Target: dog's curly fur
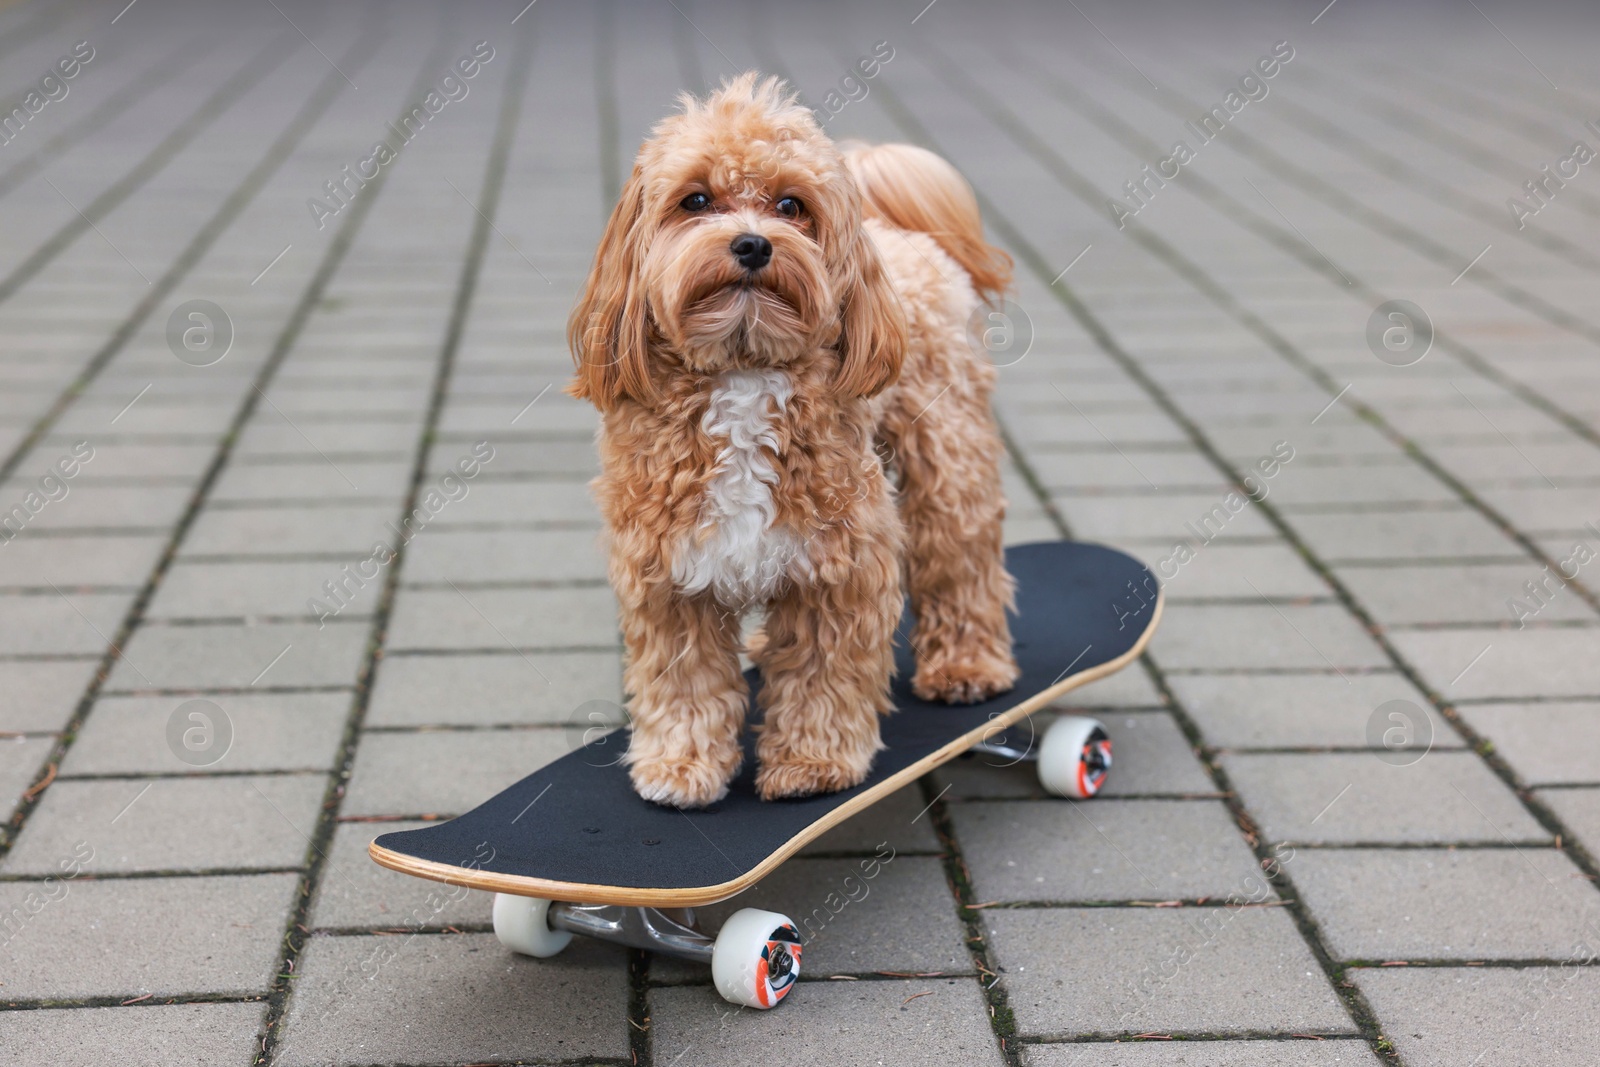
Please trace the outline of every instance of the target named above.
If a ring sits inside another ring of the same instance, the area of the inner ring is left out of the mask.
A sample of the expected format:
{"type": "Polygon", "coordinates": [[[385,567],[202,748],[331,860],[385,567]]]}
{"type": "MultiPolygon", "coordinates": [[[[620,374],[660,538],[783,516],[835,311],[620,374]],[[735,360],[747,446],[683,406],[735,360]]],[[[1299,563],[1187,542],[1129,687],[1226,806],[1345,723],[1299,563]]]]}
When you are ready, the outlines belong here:
{"type": "Polygon", "coordinates": [[[879,748],[878,715],[886,711],[904,574],[915,614],[916,691],[922,698],[971,703],[1011,688],[1017,676],[1006,618],[1014,587],[1002,564],[1000,443],[989,405],[995,369],[969,342],[968,321],[982,299],[996,299],[1009,284],[1010,259],[984,243],[975,197],[961,175],[934,154],[906,145],[836,147],[778,80],[747,73],[658,124],[643,148],[606,229],[568,333],[578,371],[569,391],[599,407],[602,473],[593,483],[606,526],[611,578],[620,603],[632,737],[626,763],[639,795],[664,804],[699,807],[721,798],[738,769],[748,693],[738,663],[742,613],[764,607],[763,628],[749,647],[763,674],[758,790],[765,799],[837,790],[863,781],[879,748]],[[770,241],[770,263],[747,270],[730,245],[745,233],[770,241]]]}

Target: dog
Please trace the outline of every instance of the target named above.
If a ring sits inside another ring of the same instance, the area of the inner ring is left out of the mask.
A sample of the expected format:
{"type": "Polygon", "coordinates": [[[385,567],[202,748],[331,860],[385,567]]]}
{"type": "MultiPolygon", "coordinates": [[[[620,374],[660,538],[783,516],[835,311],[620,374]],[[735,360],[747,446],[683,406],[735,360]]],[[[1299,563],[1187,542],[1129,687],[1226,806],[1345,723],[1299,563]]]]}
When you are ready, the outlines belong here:
{"type": "Polygon", "coordinates": [[[1001,439],[990,408],[995,368],[969,340],[968,319],[1010,287],[1011,258],[984,242],[976,198],[966,180],[943,158],[912,145],[835,145],[780,80],[746,72],[702,100],[686,94],[646,141],[610,218],[567,331],[577,371],[568,392],[597,406],[601,473],[593,483],[620,612],[632,734],[625,760],[636,793],[663,806],[702,807],[722,798],[740,767],[748,691],[740,666],[744,614],[765,610],[747,651],[762,673],[756,790],[767,800],[841,790],[862,782],[881,747],[878,718],[889,711],[895,633],[906,589],[914,613],[915,693],[923,699],[970,704],[1012,688],[1018,675],[1007,620],[1015,589],[1002,560],[1001,439]]]}

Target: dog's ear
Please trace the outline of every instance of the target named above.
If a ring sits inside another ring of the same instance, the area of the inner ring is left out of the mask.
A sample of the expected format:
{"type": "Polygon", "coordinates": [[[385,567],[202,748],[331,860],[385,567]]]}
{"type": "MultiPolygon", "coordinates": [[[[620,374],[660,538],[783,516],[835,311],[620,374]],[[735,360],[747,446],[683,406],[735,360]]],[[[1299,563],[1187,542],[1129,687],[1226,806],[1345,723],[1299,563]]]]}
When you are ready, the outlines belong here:
{"type": "Polygon", "coordinates": [[[626,396],[645,401],[655,396],[647,365],[648,314],[638,270],[643,253],[643,177],[637,164],[609,219],[584,290],[568,321],[568,339],[577,372],[567,391],[576,398],[587,399],[604,411],[626,396]]]}
{"type": "Polygon", "coordinates": [[[842,363],[833,388],[841,395],[871,397],[898,380],[908,344],[908,331],[901,304],[866,229],[857,224],[844,268],[841,310],[841,333],[837,344],[842,363]]]}

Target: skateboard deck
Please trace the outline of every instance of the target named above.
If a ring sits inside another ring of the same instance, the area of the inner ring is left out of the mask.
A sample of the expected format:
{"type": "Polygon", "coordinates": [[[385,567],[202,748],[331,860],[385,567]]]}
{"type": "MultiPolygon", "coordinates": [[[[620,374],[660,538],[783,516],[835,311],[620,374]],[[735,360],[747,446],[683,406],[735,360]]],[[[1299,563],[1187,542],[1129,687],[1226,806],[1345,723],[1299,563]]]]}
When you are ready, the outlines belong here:
{"type": "MultiPolygon", "coordinates": [[[[1086,542],[1045,542],[1008,548],[1006,566],[1017,582],[1017,609],[1011,627],[1021,676],[1013,690],[983,703],[957,706],[920,701],[909,690],[914,656],[906,641],[909,619],[901,625],[892,690],[896,710],[880,722],[884,745],[866,782],[845,791],[800,799],[761,801],[754,792],[754,736],[746,730],[744,766],[724,799],[702,810],[680,810],[639,799],[616,757],[622,747],[616,735],[598,739],[546,765],[459,818],[423,828],[381,835],[369,847],[374,861],[402,873],[504,894],[577,903],[687,909],[727,899],[752,886],[813,839],[936,767],[989,739],[1068,691],[1120,670],[1139,655],[1156,627],[1162,608],[1158,582],[1143,564],[1122,552],[1086,542]]],[[[752,719],[760,679],[751,671],[752,719]]]]}

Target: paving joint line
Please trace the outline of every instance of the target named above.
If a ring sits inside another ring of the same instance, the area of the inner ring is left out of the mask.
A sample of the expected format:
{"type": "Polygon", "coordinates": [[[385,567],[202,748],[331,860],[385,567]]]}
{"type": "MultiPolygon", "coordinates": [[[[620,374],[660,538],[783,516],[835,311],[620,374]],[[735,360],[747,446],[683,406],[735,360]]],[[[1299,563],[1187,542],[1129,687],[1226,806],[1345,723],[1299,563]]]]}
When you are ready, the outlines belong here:
{"type": "MultiPolygon", "coordinates": [[[[1379,215],[1377,224],[1369,216],[1377,213],[1284,158],[1243,131],[1229,141],[1237,153],[1281,174],[1291,172],[1287,179],[1348,218],[1354,214],[1362,225],[1451,270],[1459,255],[1397,221],[1379,215]],[[1410,241],[1402,241],[1395,235],[1405,229],[1414,235],[1410,241]],[[1330,198],[1346,204],[1344,208],[1334,206],[1330,198]],[[1263,154],[1276,162],[1262,163],[1263,154]],[[1418,249],[1418,240],[1430,250],[1418,249]]],[[[1436,331],[1435,342],[1452,353],[1476,373],[1529,404],[1596,446],[1600,446],[1600,429],[1566,409],[1537,390],[1516,379],[1466,344],[1436,331]]],[[[1185,185],[1231,220],[1303,263],[1313,274],[1328,277],[1320,265],[1307,259],[1296,244],[1279,235],[1262,233],[1260,217],[1203,177],[1191,175],[1185,185]],[[1242,211],[1250,220],[1242,223],[1237,216],[1242,211]]],[[[1600,328],[1485,271],[1478,275],[1493,278],[1498,286],[1509,286],[1522,296],[1498,290],[1500,298],[1594,344],[1600,344],[1600,328]]],[[[1066,104],[1122,143],[1146,140],[1118,115],[1094,102],[1060,76],[1052,74],[1046,79],[1066,104]],[[1107,130],[1107,118],[1119,132],[1107,130]]],[[[1369,299],[1383,296],[1358,279],[1354,287],[1369,299]]],[[[1159,104],[1175,114],[1179,104],[1164,99],[1159,104]]],[[[1037,61],[1030,56],[1027,61],[1037,71],[1037,61]]]]}
{"type": "MultiPolygon", "coordinates": [[[[1152,231],[1136,224],[1128,229],[1129,237],[1263,341],[1267,347],[1331,393],[1338,389],[1338,379],[1308,358],[1264,319],[1242,306],[1199,267],[1152,231]]],[[[1416,441],[1400,432],[1384,415],[1354,395],[1347,404],[1406,455],[1451,490],[1465,503],[1521,547],[1532,559],[1553,569],[1560,565],[1542,547],[1430,455],[1416,441]]],[[[1085,180],[1051,149],[1038,143],[992,96],[958,72],[952,70],[946,57],[941,65],[948,80],[964,80],[975,97],[989,101],[980,107],[1064,186],[1089,204],[1093,194],[1085,185],[1085,180]]],[[[1600,614],[1600,595],[1576,578],[1566,584],[1593,609],[1600,614]]],[[[1583,423],[1583,435],[1600,445],[1600,435],[1583,423]]],[[[1193,188],[1210,188],[1203,178],[1195,177],[1193,188]]],[[[1022,236],[1013,226],[1011,233],[1020,241],[1022,236]]]]}
{"type": "MultiPolygon", "coordinates": [[[[275,978],[258,1038],[257,1067],[269,1065],[276,1055],[287,1018],[292,984],[281,975],[293,974],[309,939],[298,932],[306,926],[311,903],[331,861],[327,859],[354,764],[377,670],[383,659],[387,629],[400,588],[399,578],[407,548],[402,542],[386,574],[371,627],[368,652],[361,667],[356,688],[322,806],[312,832],[307,866],[287,922],[275,978]]],[[[534,19],[515,30],[515,53],[503,87],[494,133],[484,166],[479,212],[471,224],[446,328],[437,357],[433,381],[400,514],[409,514],[415,507],[427,477],[434,434],[446,402],[453,369],[482,270],[492,220],[498,209],[532,64],[534,19]]],[[[445,53],[446,36],[442,35],[407,95],[410,100],[427,82],[431,71],[445,53]]],[[[355,204],[370,206],[375,198],[368,197],[355,204]]]]}
{"type": "MultiPolygon", "coordinates": [[[[1486,738],[1461,718],[1452,705],[1399,653],[1382,628],[1325,561],[1311,550],[1272,501],[1258,501],[1259,510],[1314,572],[1318,573],[1394,665],[1415,686],[1512,793],[1541,827],[1566,842],[1568,854],[1586,875],[1600,880],[1600,865],[1549,806],[1536,799],[1499,752],[1490,751],[1486,738]]],[[[1067,285],[1050,290],[1109,357],[1127,372],[1187,435],[1218,470],[1242,485],[1239,474],[1196,422],[1181,410],[1169,394],[1119,342],[1067,285]]],[[[1403,442],[1417,462],[1454,489],[1527,550],[1532,557],[1552,567],[1558,566],[1540,547],[1496,511],[1475,498],[1467,488],[1356,397],[1348,403],[1365,412],[1375,428],[1403,442]]],[[[1333,384],[1321,369],[1307,370],[1308,360],[1273,328],[1229,298],[1215,301],[1268,342],[1270,348],[1332,390],[1333,384]]],[[[1205,272],[1151,232],[1138,227],[1130,231],[1148,252],[1208,296],[1217,288],[1205,272]]],[[[1029,139],[1002,105],[939,54],[946,82],[966,82],[968,98],[988,102],[977,106],[1029,152],[1029,139]]],[[[1031,243],[987,197],[978,194],[986,215],[1041,279],[1049,271],[1046,262],[1031,243]]],[[[1600,598],[1576,579],[1567,584],[1592,607],[1600,612],[1600,598]]],[[[1065,165],[1057,159],[1047,167],[1070,191],[1081,192],[1064,174],[1065,165]]],[[[883,95],[899,104],[893,90],[884,88],[883,95]]]]}
{"type": "MultiPolygon", "coordinates": [[[[121,652],[133,637],[162,580],[170,568],[180,545],[201,510],[206,496],[217,480],[242,427],[254,407],[253,397],[248,394],[234,417],[231,430],[223,438],[167,540],[163,550],[146,581],[134,594],[134,598],[100,660],[100,664],[48,757],[42,774],[49,774],[49,768],[59,767],[79,735],[94,705],[102,694],[118,661],[124,659],[121,652]]],[[[8,854],[31,814],[38,806],[47,787],[20,800],[5,827],[7,832],[4,840],[0,840],[0,861],[8,854]]],[[[296,328],[293,315],[273,352],[258,373],[257,381],[268,379],[288,353],[282,342],[296,328]]],[[[6,464],[0,464],[0,477],[4,477],[20,458],[25,442],[6,464]]]]}
{"type": "Polygon", "coordinates": [[[76,221],[70,221],[59,228],[0,281],[0,302],[10,299],[28,280],[38,276],[45,266],[92,227],[94,219],[103,219],[161,170],[201,132],[233,107],[293,54],[288,35],[281,35],[261,50],[200,104],[137,163],[92,200],[76,221]]]}
{"type": "MultiPolygon", "coordinates": [[[[62,416],[123,350],[162,300],[166,299],[261,191],[299,143],[308,135],[342,90],[329,77],[321,80],[258,161],[192,237],[142,299],[18,443],[0,463],[0,482],[11,477],[38,443],[47,438],[62,416]]],[[[382,32],[359,36],[343,58],[359,67],[364,67],[385,38],[382,32]]],[[[242,98],[293,52],[287,49],[239,91],[242,98]]],[[[10,282],[0,282],[0,302],[12,294],[5,289],[10,282]]],[[[209,118],[214,119],[238,102],[236,98],[209,118]]],[[[236,81],[249,71],[249,65],[234,77],[236,81]]],[[[207,107],[219,98],[214,94],[207,107]]]]}
{"type": "MultiPolygon", "coordinates": [[[[1387,1063],[1399,1064],[1398,1056],[1386,1047],[1375,1012],[1359,989],[1344,982],[1343,975],[1321,937],[1320,929],[1292,880],[1256,830],[1257,824],[1240,800],[1228,773],[1207,755],[1201,755],[1201,763],[1217,790],[1229,796],[1224,800],[1267,882],[1272,885],[1333,992],[1350,1015],[1374,1054],[1387,1063]],[[1269,875],[1267,864],[1271,863],[1276,870],[1269,875]]],[[[1048,287],[1053,297],[1064,306],[1106,356],[1125,371],[1187,435],[1197,448],[1234,482],[1240,478],[1165,393],[1120,346],[1098,319],[1084,307],[1068,285],[1048,287]]],[[[1181,731],[1197,754],[1210,752],[1202,730],[1177,697],[1149,651],[1139,659],[1154,685],[1163,696],[1181,731]]],[[[976,192],[987,223],[1008,240],[1026,266],[1041,280],[1048,276],[1035,249],[984,192],[976,192]]],[[[894,120],[918,143],[938,152],[936,140],[892,88],[884,84],[877,88],[894,120]]],[[[941,66],[948,68],[949,60],[940,53],[941,66]]],[[[968,98],[977,87],[969,82],[968,98]]],[[[1257,503],[1265,511],[1265,500],[1257,503]]]]}

